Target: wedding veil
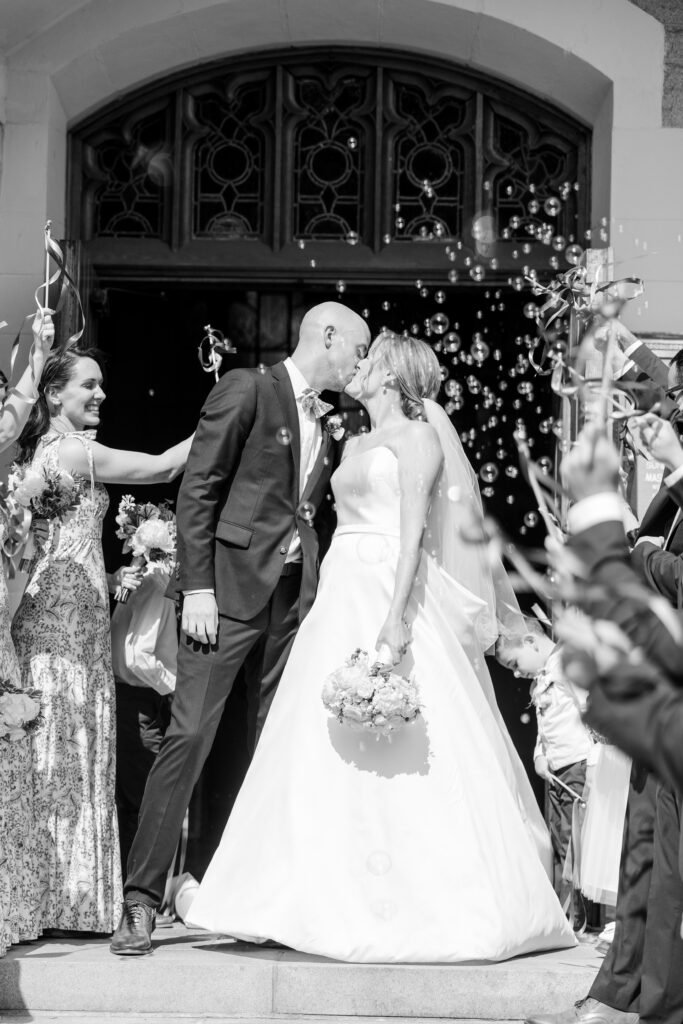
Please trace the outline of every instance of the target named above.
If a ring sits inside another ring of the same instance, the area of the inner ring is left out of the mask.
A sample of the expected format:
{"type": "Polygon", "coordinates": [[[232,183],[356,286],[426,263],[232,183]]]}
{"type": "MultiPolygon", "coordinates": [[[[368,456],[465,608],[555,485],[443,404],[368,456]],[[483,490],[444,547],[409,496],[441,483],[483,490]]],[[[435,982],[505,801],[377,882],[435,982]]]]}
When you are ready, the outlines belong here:
{"type": "Polygon", "coordinates": [[[502,561],[487,545],[470,541],[465,535],[480,527],[484,513],[477,477],[466,455],[459,437],[445,411],[434,401],[428,399],[423,402],[427,420],[437,432],[444,456],[444,465],[433,496],[425,531],[425,549],[450,576],[484,602],[486,606],[476,620],[475,631],[482,650],[486,652],[494,645],[498,636],[528,633],[528,629],[502,561]]]}

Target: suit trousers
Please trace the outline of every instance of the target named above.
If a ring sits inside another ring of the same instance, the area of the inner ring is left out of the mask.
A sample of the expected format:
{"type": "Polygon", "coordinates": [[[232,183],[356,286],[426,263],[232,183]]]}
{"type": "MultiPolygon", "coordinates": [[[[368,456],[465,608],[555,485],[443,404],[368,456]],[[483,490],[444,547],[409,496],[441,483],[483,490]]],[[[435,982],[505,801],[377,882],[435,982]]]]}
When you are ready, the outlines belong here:
{"type": "Polygon", "coordinates": [[[681,800],[671,790],[661,784],[656,787],[651,775],[637,800],[632,786],[629,799],[614,941],[590,992],[591,996],[619,1010],[639,1013],[641,1024],[679,1024],[683,1019],[683,941],[680,936],[681,918],[683,911],[683,887],[679,867],[681,800]],[[652,807],[652,791],[655,790],[654,813],[652,807]]]}
{"type": "Polygon", "coordinates": [[[589,996],[616,1009],[626,1012],[638,1012],[641,989],[641,978],[649,895],[652,874],[657,783],[649,773],[644,781],[631,782],[628,798],[618,886],[614,938],[590,991],[589,996]]]}
{"type": "Polygon", "coordinates": [[[125,897],[155,906],[161,903],[167,873],[181,832],[183,820],[195,785],[212,745],[225,704],[240,668],[245,667],[249,714],[249,739],[253,750],[264,723],[298,628],[301,566],[287,566],[265,608],[255,617],[245,622],[220,616],[217,643],[211,647],[194,643],[181,633],[178,657],[178,668],[171,722],[147,782],[137,830],[128,861],[128,875],[124,889],[125,897]]]}
{"type": "Polygon", "coordinates": [[[124,874],[129,853],[137,827],[139,813],[148,776],[157,756],[170,719],[170,697],[162,695],[150,687],[130,685],[116,680],[116,802],[119,830],[122,866],[124,874]]]}

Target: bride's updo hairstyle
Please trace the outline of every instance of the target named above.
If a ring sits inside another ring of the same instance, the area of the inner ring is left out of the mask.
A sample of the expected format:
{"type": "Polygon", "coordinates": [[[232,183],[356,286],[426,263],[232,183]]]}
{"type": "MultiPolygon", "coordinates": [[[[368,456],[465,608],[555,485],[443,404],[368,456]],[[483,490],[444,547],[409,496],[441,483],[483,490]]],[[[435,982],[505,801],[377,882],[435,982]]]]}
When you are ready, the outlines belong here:
{"type": "Polygon", "coordinates": [[[51,416],[46,394],[49,389],[62,390],[73,377],[78,361],[82,358],[92,358],[103,371],[103,353],[94,348],[65,348],[51,352],[45,362],[41,379],[38,388],[38,400],[33,406],[26,424],[17,442],[17,462],[21,464],[31,462],[41,437],[50,429],[51,416]]]}
{"type": "Polygon", "coordinates": [[[424,341],[409,335],[399,335],[391,331],[382,331],[372,345],[372,353],[381,369],[388,371],[395,377],[400,390],[403,413],[410,419],[425,420],[424,399],[435,399],[441,386],[441,375],[439,361],[429,345],[424,341]]]}

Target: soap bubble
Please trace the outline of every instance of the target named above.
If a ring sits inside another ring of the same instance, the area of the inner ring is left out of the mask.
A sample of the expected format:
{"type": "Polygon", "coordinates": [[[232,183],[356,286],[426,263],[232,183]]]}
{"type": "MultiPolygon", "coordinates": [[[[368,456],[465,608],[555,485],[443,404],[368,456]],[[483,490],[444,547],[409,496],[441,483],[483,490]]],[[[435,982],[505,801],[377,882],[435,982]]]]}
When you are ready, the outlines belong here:
{"type": "Polygon", "coordinates": [[[349,231],[346,236],[346,240],[349,245],[354,246],[360,241],[359,236],[357,232],[353,231],[349,231]]]}
{"type": "Polygon", "coordinates": [[[558,235],[553,237],[552,242],[552,248],[559,252],[566,249],[567,245],[567,242],[564,236],[558,235]]]}
{"type": "Polygon", "coordinates": [[[346,282],[343,280],[338,280],[336,284],[336,289],[338,293],[343,294],[346,290],[346,282]]]}
{"type": "Polygon", "coordinates": [[[549,216],[555,217],[560,213],[562,206],[560,200],[555,197],[550,197],[545,200],[543,207],[545,213],[549,216]]]}
{"type": "Polygon", "coordinates": [[[484,267],[479,264],[474,264],[469,271],[470,276],[474,281],[479,282],[483,280],[485,276],[485,271],[484,267]]]}
{"type": "Polygon", "coordinates": [[[452,379],[445,382],[444,389],[445,393],[448,397],[453,398],[460,397],[462,393],[462,385],[458,382],[452,379]]]}
{"type": "Polygon", "coordinates": [[[575,266],[579,264],[583,256],[583,249],[579,244],[575,243],[570,245],[565,249],[564,256],[568,263],[575,266]]]}
{"type": "Polygon", "coordinates": [[[349,149],[353,150],[357,149],[358,145],[358,139],[354,136],[350,136],[347,141],[347,145],[349,149]]]}
{"type": "Polygon", "coordinates": [[[444,339],[444,351],[451,354],[457,352],[461,346],[461,339],[458,333],[454,331],[447,333],[444,339]]]}
{"type": "Polygon", "coordinates": [[[547,456],[542,456],[537,462],[538,469],[545,475],[549,475],[552,471],[553,465],[552,460],[547,456]]]}
{"type": "Polygon", "coordinates": [[[455,269],[451,269],[448,274],[448,279],[449,283],[454,284],[458,281],[458,271],[455,269]]]}
{"type": "Polygon", "coordinates": [[[505,472],[508,477],[512,479],[517,478],[519,471],[516,466],[511,465],[505,468],[505,472]]]}
{"type": "Polygon", "coordinates": [[[486,484],[492,484],[498,479],[499,471],[495,463],[487,462],[482,465],[479,471],[479,475],[482,481],[486,484]]]}
{"type": "Polygon", "coordinates": [[[380,850],[375,850],[366,858],[366,865],[369,872],[375,875],[382,875],[388,873],[392,867],[392,858],[386,851],[380,850]]]}
{"type": "Polygon", "coordinates": [[[259,363],[257,367],[257,372],[260,374],[265,374],[267,369],[264,363],[259,363]]]}
{"type": "Polygon", "coordinates": [[[489,347],[483,338],[475,336],[475,338],[470,348],[470,353],[474,359],[479,363],[483,362],[488,357],[490,353],[489,347]]]}
{"type": "Polygon", "coordinates": [[[299,249],[304,250],[306,245],[305,240],[301,239],[300,238],[297,242],[299,249]]]}
{"type": "Polygon", "coordinates": [[[308,522],[312,522],[316,513],[316,508],[314,504],[310,502],[302,502],[298,510],[302,518],[308,522]]]}
{"type": "Polygon", "coordinates": [[[473,375],[467,376],[466,382],[468,389],[470,393],[475,395],[480,393],[482,388],[481,382],[473,375]]]}
{"type": "Polygon", "coordinates": [[[381,305],[383,310],[387,311],[391,308],[391,304],[389,301],[385,300],[386,301],[383,301],[381,305]]]}
{"type": "Polygon", "coordinates": [[[483,488],[481,492],[484,497],[489,498],[493,497],[495,492],[492,487],[487,486],[483,488]]]}
{"type": "Polygon", "coordinates": [[[524,316],[530,319],[536,319],[538,312],[538,308],[535,303],[531,302],[525,304],[523,311],[524,316]]]}
{"type": "Polygon", "coordinates": [[[405,227],[405,222],[404,218],[400,217],[397,217],[395,221],[395,225],[396,229],[401,230],[405,227]]]}
{"type": "Polygon", "coordinates": [[[285,427],[280,427],[276,433],[276,439],[278,443],[284,446],[291,444],[291,433],[289,429],[285,427]]]}
{"type": "Polygon", "coordinates": [[[428,321],[428,325],[433,332],[438,335],[442,335],[447,332],[450,324],[449,318],[443,312],[436,312],[428,321]]]}
{"type": "Polygon", "coordinates": [[[532,215],[536,215],[540,209],[540,203],[535,199],[531,199],[527,205],[528,212],[532,215]]]}
{"type": "Polygon", "coordinates": [[[538,514],[533,511],[529,511],[524,515],[523,520],[525,525],[529,528],[535,527],[538,523],[538,514]]]}
{"type": "Polygon", "coordinates": [[[526,282],[522,276],[515,276],[512,280],[512,286],[515,291],[520,292],[524,289],[526,282]]]}
{"type": "Polygon", "coordinates": [[[439,304],[443,304],[446,300],[446,296],[445,291],[439,290],[434,294],[435,301],[439,304]]]}

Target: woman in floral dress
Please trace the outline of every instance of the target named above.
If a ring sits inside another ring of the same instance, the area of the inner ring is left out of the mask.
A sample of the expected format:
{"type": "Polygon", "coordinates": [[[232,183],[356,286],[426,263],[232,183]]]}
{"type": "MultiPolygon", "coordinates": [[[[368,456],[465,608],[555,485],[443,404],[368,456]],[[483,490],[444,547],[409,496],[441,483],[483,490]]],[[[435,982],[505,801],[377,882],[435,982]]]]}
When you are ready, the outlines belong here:
{"type": "MultiPolygon", "coordinates": [[[[0,738],[0,956],[4,955],[11,944],[36,938],[41,930],[38,909],[37,866],[34,844],[32,793],[26,781],[30,776],[30,740],[21,725],[21,716],[15,716],[16,732],[17,736],[0,738]]],[[[4,451],[15,441],[23,428],[38,397],[37,387],[55,333],[50,315],[35,318],[33,323],[34,341],[30,363],[16,387],[10,390],[0,412],[0,451],[4,451]]],[[[11,620],[5,574],[0,570],[0,680],[16,687],[21,686],[21,676],[10,633],[11,620]]],[[[3,516],[0,522],[0,545],[7,539],[8,525],[3,516]]]]}
{"type": "Polygon", "coordinates": [[[103,393],[100,357],[96,351],[71,349],[50,356],[44,370],[40,399],[20,439],[20,462],[70,473],[76,483],[77,503],[60,524],[52,525],[11,628],[25,688],[41,690],[45,725],[32,737],[32,770],[42,927],[71,932],[110,933],[122,897],[115,799],[115,695],[111,659],[108,589],[101,542],[102,523],[109,501],[104,483],[146,484],[173,480],[184,468],[191,438],[158,455],[109,449],[94,440],[103,393]]]}

